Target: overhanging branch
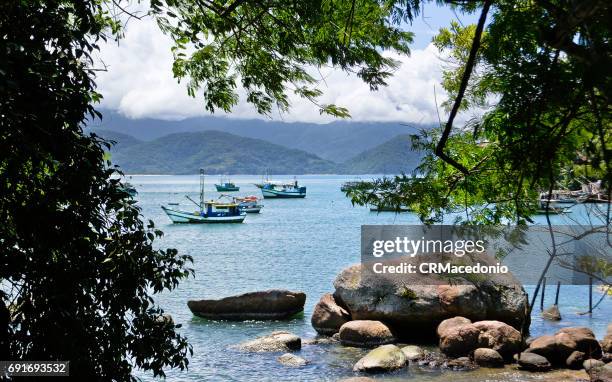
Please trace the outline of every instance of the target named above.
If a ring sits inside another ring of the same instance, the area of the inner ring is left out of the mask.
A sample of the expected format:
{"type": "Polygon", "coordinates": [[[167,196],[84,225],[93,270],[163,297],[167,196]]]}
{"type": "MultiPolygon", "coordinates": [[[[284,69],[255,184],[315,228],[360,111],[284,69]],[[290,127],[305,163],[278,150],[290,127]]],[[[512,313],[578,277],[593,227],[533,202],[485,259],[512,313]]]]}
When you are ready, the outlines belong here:
{"type": "Polygon", "coordinates": [[[479,19],[466,65],[461,81],[458,93],[456,97],[443,133],[436,147],[435,154],[440,158],[466,175],[469,175],[469,170],[446,154],[444,149],[452,129],[454,120],[458,112],[472,72],[475,65],[477,52],[480,46],[481,38],[488,12],[491,4],[491,0],[485,0],[482,11],[479,19]]]}

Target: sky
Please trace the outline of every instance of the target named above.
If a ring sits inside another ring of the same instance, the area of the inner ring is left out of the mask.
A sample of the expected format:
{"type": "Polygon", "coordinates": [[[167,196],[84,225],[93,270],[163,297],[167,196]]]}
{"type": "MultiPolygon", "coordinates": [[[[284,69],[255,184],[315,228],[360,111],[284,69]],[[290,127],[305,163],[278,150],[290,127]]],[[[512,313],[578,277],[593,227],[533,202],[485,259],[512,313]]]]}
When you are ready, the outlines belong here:
{"type": "MultiPolygon", "coordinates": [[[[374,92],[357,77],[330,68],[320,69],[326,80],[321,89],[324,93],[319,101],[325,104],[330,103],[349,108],[352,121],[392,121],[418,123],[432,123],[438,121],[438,112],[444,113],[442,109],[436,107],[434,88],[439,106],[446,96],[440,85],[442,66],[440,54],[430,41],[440,27],[447,26],[452,19],[459,19],[463,24],[475,23],[476,15],[458,15],[446,7],[440,7],[429,3],[407,29],[415,33],[410,56],[401,56],[391,53],[385,53],[402,62],[392,78],[387,81],[389,85],[374,92]]],[[[188,97],[184,81],[180,84],[172,75],[171,40],[161,32],[152,18],[145,18],[141,20],[132,19],[127,24],[124,38],[118,42],[110,41],[101,45],[98,59],[107,67],[107,71],[99,72],[97,78],[98,90],[103,96],[101,108],[113,110],[129,118],[151,118],[172,120],[211,115],[204,107],[201,98],[188,97]]],[[[292,95],[290,99],[291,109],[287,113],[274,112],[269,116],[261,116],[244,99],[244,92],[239,89],[240,100],[231,113],[215,112],[215,116],[243,119],[270,119],[291,122],[327,123],[333,121],[332,117],[320,115],[317,107],[308,101],[292,95]]]]}

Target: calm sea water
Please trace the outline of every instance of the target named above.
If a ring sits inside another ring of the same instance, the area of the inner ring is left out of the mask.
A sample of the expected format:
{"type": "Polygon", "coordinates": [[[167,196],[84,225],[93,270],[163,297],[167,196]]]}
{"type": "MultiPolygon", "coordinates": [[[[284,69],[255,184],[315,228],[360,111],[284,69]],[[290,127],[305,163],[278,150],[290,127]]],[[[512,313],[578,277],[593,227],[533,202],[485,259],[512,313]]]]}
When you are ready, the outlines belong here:
{"type": "MultiPolygon", "coordinates": [[[[175,248],[194,257],[195,277],[185,281],[174,291],[157,296],[156,301],[183,327],[179,330],[189,339],[194,351],[187,371],[168,371],[168,380],[179,381],[333,381],[355,375],[351,370],[354,363],[365,354],[364,350],[331,345],[307,345],[297,354],[311,362],[305,367],[295,369],[284,367],[277,362],[275,353],[252,354],[235,351],[231,346],[275,330],[290,330],[305,339],[315,337],[316,333],[310,324],[312,310],[322,294],[333,291],[333,280],[342,269],[360,261],[360,226],[364,224],[419,224],[418,219],[411,214],[375,213],[364,207],[354,207],[339,189],[342,182],[354,179],[348,176],[328,175],[322,176],[299,176],[299,181],[308,188],[306,199],[284,200],[265,199],[262,214],[249,214],[243,224],[211,225],[172,225],[159,206],[176,201],[181,209],[191,210],[195,207],[184,196],[198,197],[198,176],[133,176],[130,181],[138,190],[138,200],[145,218],[153,220],[166,234],[158,245],[175,248]],[[185,304],[190,299],[219,298],[246,292],[279,288],[306,292],[307,298],[303,317],[281,322],[219,322],[203,320],[193,316],[185,304]]],[[[592,315],[577,315],[588,308],[587,288],[583,286],[563,286],[559,305],[565,319],[555,324],[539,319],[539,310],[535,310],[531,330],[533,336],[553,332],[563,326],[589,326],[601,337],[612,314],[612,305],[608,297],[592,315]]],[[[495,380],[525,380],[532,377],[507,370],[463,373],[451,372],[434,372],[410,368],[400,372],[376,377],[385,380],[430,381],[466,381],[489,380],[495,374],[495,380]]],[[[261,195],[253,183],[261,181],[261,176],[236,176],[231,179],[242,188],[236,195],[261,195]]],[[[217,198],[213,184],[219,177],[207,177],[206,198],[217,198]]],[[[555,215],[553,224],[572,224],[565,218],[555,215]]],[[[581,219],[586,215],[575,207],[571,219],[581,219]]],[[[554,295],[548,292],[546,306],[552,304],[554,295]]],[[[273,180],[291,180],[290,175],[273,180]]],[[[151,379],[147,374],[138,374],[145,379],[151,379]]]]}

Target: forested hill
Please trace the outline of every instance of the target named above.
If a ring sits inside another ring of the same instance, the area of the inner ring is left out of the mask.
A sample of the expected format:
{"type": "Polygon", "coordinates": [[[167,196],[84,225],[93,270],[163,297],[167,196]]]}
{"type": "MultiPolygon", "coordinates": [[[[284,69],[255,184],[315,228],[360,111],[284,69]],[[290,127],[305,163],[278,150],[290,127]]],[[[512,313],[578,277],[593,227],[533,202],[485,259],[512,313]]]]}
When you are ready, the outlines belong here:
{"type": "Polygon", "coordinates": [[[371,149],[367,150],[344,163],[342,166],[344,171],[348,174],[392,174],[409,173],[419,164],[421,157],[421,153],[411,150],[410,135],[400,135],[388,141],[371,149]]]}
{"type": "Polygon", "coordinates": [[[266,172],[273,174],[318,174],[339,172],[337,164],[301,150],[291,149],[261,140],[242,137],[220,131],[204,131],[200,132],[170,134],[147,142],[142,142],[112,151],[112,161],[121,166],[125,173],[136,174],[196,174],[201,167],[209,174],[262,174],[266,172]]]}
{"type": "Polygon", "coordinates": [[[338,121],[326,124],[302,123],[290,123],[274,121],[256,120],[241,120],[210,116],[184,119],[179,121],[170,121],[155,119],[129,119],[115,112],[109,111],[103,111],[104,117],[101,121],[97,120],[89,127],[95,131],[99,129],[118,131],[132,136],[140,140],[147,141],[162,137],[170,134],[182,132],[200,132],[208,130],[215,130],[250,138],[260,139],[287,147],[307,151],[325,159],[339,163],[346,161],[361,153],[401,134],[411,134],[422,128],[429,126],[416,124],[408,125],[398,122],[366,122],[338,121]]]}

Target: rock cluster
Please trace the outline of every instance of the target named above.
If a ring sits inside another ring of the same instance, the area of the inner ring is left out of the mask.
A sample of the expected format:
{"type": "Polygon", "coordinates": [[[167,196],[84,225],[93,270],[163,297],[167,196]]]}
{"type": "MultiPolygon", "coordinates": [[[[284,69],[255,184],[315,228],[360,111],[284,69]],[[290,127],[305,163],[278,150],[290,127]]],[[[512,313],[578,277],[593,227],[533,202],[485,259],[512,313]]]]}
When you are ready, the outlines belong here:
{"type": "Polygon", "coordinates": [[[448,356],[455,357],[467,356],[479,348],[491,349],[498,353],[503,359],[510,360],[512,356],[521,350],[522,340],[520,332],[509,325],[499,321],[487,320],[472,323],[469,319],[462,317],[457,317],[443,321],[438,327],[437,332],[439,338],[439,346],[441,351],[448,356]]]}

